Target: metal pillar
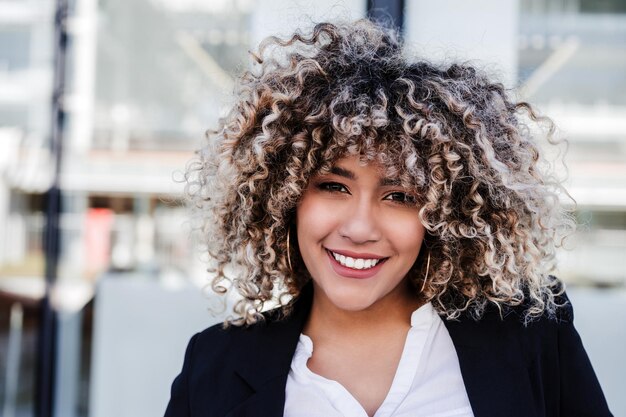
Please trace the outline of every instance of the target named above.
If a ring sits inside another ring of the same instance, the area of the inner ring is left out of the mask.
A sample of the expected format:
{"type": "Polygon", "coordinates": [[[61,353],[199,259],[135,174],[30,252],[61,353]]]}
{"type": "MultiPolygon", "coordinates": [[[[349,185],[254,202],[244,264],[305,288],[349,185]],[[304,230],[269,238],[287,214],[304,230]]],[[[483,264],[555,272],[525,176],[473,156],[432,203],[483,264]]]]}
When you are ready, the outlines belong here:
{"type": "Polygon", "coordinates": [[[367,3],[368,17],[383,23],[388,22],[391,26],[396,28],[401,32],[403,31],[404,15],[404,0],[368,0],[367,3]]]}
{"type": "Polygon", "coordinates": [[[21,302],[14,302],[11,307],[10,316],[10,328],[9,332],[5,378],[4,403],[2,410],[2,417],[16,417],[19,376],[19,371],[21,364],[21,352],[23,329],[23,308],[21,302]]]}
{"type": "Polygon", "coordinates": [[[57,0],[55,8],[54,31],[54,78],[52,102],[52,118],[50,144],[50,150],[55,162],[52,184],[46,195],[46,225],[44,235],[46,292],[41,302],[38,340],[35,417],[53,417],[53,406],[55,371],[57,324],[56,312],[50,302],[50,290],[56,280],[60,251],[59,244],[60,240],[59,221],[61,206],[60,174],[62,155],[62,140],[65,115],[63,108],[63,99],[65,87],[65,67],[67,43],[66,25],[68,9],[67,0],[57,0]]]}
{"type": "Polygon", "coordinates": [[[77,408],[80,385],[81,339],[81,331],[83,320],[83,312],[81,310],[73,312],[61,311],[57,313],[57,323],[58,347],[56,361],[56,366],[53,403],[54,411],[53,415],[59,417],[78,417],[77,408]]]}

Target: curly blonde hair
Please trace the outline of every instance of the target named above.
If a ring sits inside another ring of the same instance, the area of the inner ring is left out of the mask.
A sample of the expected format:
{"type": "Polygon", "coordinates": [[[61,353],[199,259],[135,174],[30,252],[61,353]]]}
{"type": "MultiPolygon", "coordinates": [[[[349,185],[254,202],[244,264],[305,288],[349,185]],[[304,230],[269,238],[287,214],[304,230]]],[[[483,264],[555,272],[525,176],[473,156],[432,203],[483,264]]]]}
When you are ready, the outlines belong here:
{"type": "Polygon", "coordinates": [[[370,21],[362,20],[346,24],[318,23],[310,34],[297,33],[287,40],[270,37],[261,43],[254,69],[243,74],[236,92],[237,101],[228,115],[219,121],[219,128],[207,134],[208,142],[187,169],[187,191],[213,263],[212,289],[221,294],[234,287],[242,297],[235,307],[235,324],[250,324],[258,321],[267,302],[278,303],[285,315],[291,311],[287,298],[295,298],[310,279],[292,237],[289,267],[287,243],[296,208],[311,176],[329,171],[335,161],[347,155],[358,155],[363,162],[375,161],[418,195],[419,216],[428,232],[424,246],[409,276],[415,288],[449,320],[466,311],[478,320],[490,302],[498,308],[523,305],[526,319],[554,313],[562,285],[548,274],[555,268],[555,250],[575,227],[571,216],[558,202],[564,188],[546,169],[533,134],[535,126],[542,127],[548,142],[555,143],[553,122],[539,115],[528,103],[512,101],[502,84],[493,81],[470,65],[455,64],[444,67],[405,57],[397,34],[370,21]],[[426,253],[431,257],[427,282],[421,281],[426,274],[426,253]]]}

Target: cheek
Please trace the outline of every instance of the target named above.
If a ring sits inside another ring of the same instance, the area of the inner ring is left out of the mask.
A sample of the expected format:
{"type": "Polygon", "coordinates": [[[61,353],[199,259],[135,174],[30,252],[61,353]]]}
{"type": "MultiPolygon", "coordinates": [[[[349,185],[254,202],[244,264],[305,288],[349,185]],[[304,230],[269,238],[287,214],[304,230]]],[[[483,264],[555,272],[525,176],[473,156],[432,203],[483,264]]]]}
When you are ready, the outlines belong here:
{"type": "Polygon", "coordinates": [[[319,265],[320,255],[323,255],[320,244],[333,230],[333,218],[329,212],[328,205],[323,199],[318,196],[305,194],[296,209],[296,221],[298,249],[307,269],[312,276],[317,276],[316,269],[319,265]]]}
{"type": "Polygon", "coordinates": [[[319,240],[319,216],[317,215],[317,211],[312,201],[304,199],[296,211],[296,217],[297,237],[300,251],[303,256],[306,257],[310,244],[315,241],[319,240]]]}
{"type": "Polygon", "coordinates": [[[323,200],[325,199],[315,196],[309,196],[305,195],[296,210],[296,223],[298,230],[298,237],[302,239],[307,240],[325,235],[329,230],[333,228],[335,222],[333,214],[333,207],[323,200]]]}
{"type": "Polygon", "coordinates": [[[392,229],[389,233],[394,236],[395,244],[398,250],[409,255],[417,257],[419,253],[425,234],[425,229],[419,220],[419,218],[415,218],[415,216],[406,216],[408,217],[397,216],[395,221],[392,222],[392,229]]]}
{"type": "Polygon", "coordinates": [[[314,224],[316,220],[314,202],[309,198],[304,197],[298,206],[296,210],[296,223],[297,229],[298,239],[301,240],[305,239],[309,234],[309,230],[314,229],[314,224]]]}

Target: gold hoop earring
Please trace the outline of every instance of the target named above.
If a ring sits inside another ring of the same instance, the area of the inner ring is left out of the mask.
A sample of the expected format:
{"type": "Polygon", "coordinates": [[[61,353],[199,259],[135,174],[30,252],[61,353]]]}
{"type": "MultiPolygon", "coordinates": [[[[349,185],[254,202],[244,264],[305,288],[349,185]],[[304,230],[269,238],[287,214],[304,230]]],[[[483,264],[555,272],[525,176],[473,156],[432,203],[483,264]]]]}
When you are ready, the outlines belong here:
{"type": "Polygon", "coordinates": [[[292,262],[291,264],[290,253],[290,234],[291,226],[288,227],[286,242],[287,250],[287,259],[289,268],[293,273],[292,262]]]}
{"type": "Polygon", "coordinates": [[[427,268],[425,276],[423,279],[423,282],[420,293],[421,292],[423,292],[425,288],[426,283],[428,278],[430,262],[430,252],[428,253],[427,262],[427,268]]]}

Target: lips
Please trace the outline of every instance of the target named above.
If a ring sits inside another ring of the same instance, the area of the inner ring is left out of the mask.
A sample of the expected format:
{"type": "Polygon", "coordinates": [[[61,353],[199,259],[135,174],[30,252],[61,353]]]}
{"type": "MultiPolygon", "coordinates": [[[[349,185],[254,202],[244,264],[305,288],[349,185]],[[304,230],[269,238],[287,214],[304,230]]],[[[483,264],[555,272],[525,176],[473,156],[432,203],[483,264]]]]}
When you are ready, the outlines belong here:
{"type": "Polygon", "coordinates": [[[377,258],[360,257],[356,257],[346,256],[342,254],[332,251],[330,251],[334,258],[338,262],[343,266],[351,268],[360,270],[364,269],[368,269],[374,266],[382,260],[377,258]]]}
{"type": "Polygon", "coordinates": [[[357,255],[353,253],[343,251],[339,252],[326,249],[326,252],[330,261],[331,266],[336,273],[344,277],[362,279],[372,277],[376,275],[388,258],[377,256],[379,255],[363,254],[357,255]],[[351,267],[348,265],[354,265],[351,267]]]}

